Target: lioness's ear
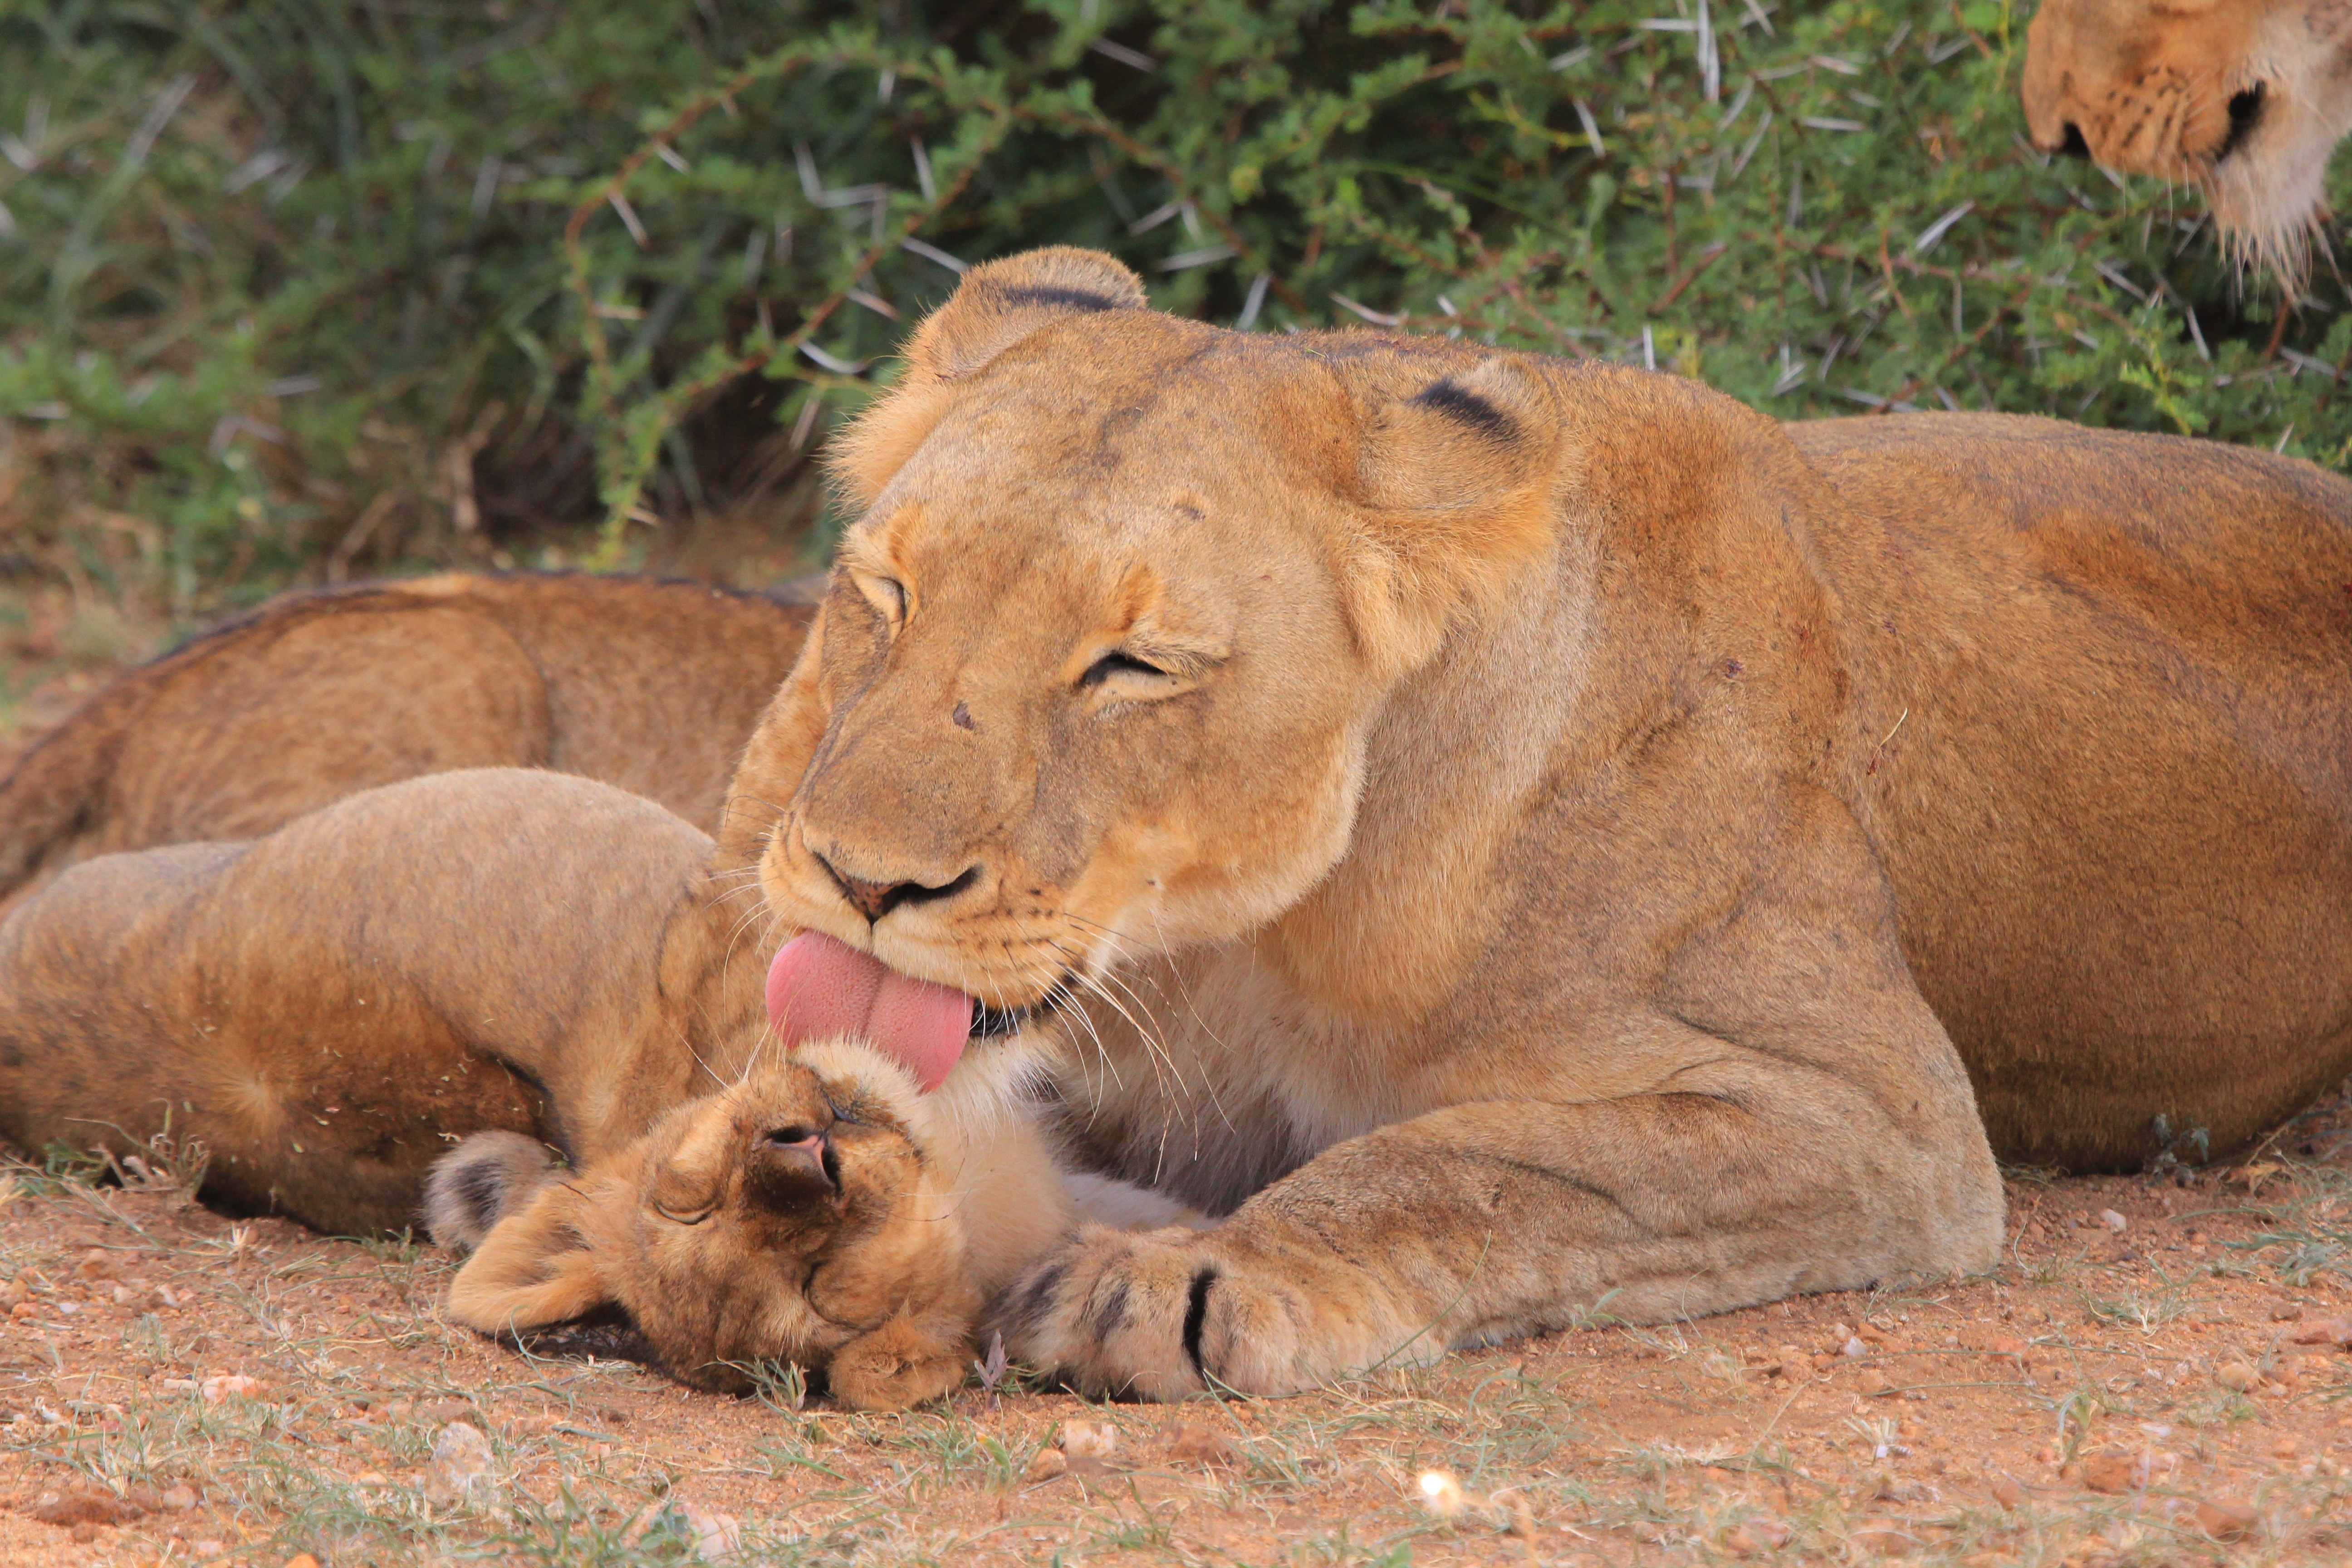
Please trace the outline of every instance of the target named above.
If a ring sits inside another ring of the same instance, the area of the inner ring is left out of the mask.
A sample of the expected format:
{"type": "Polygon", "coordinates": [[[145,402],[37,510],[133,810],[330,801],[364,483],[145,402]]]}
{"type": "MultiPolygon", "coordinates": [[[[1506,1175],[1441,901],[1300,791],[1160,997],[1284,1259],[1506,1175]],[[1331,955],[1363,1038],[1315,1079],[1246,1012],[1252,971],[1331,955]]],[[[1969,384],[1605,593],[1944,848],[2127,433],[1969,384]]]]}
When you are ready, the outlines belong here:
{"type": "Polygon", "coordinates": [[[831,455],[832,474],[846,498],[861,508],[871,502],[938,421],[948,387],[976,374],[1014,343],[1055,320],[1108,310],[1147,308],[1148,302],[1139,276],[1107,253],[1070,247],[1047,247],[981,265],[967,273],[954,294],[919,326],[904,350],[909,368],[899,383],[836,438],[831,455]]]}
{"type": "Polygon", "coordinates": [[[1560,409],[1540,373],[1512,357],[1497,355],[1433,378],[1423,368],[1400,385],[1400,373],[1416,369],[1408,358],[1349,374],[1362,426],[1355,478],[1360,507],[1348,567],[1349,598],[1367,642],[1397,673],[1432,656],[1455,612],[1498,595],[1514,572],[1549,551],[1567,455],[1560,409]]]}
{"type": "Polygon", "coordinates": [[[967,273],[954,295],[922,322],[906,348],[914,373],[949,381],[976,373],[1014,342],[1057,317],[1148,307],[1139,277],[1114,258],[1101,251],[1058,246],[1032,250],[982,265],[967,273]]]}
{"type": "Polygon", "coordinates": [[[446,1314],[451,1321],[486,1332],[515,1331],[578,1319],[615,1298],[607,1267],[610,1247],[597,1245],[602,1206],[628,1204],[627,1185],[610,1173],[588,1178],[548,1180],[521,1209],[497,1223],[452,1282],[446,1314]]]}

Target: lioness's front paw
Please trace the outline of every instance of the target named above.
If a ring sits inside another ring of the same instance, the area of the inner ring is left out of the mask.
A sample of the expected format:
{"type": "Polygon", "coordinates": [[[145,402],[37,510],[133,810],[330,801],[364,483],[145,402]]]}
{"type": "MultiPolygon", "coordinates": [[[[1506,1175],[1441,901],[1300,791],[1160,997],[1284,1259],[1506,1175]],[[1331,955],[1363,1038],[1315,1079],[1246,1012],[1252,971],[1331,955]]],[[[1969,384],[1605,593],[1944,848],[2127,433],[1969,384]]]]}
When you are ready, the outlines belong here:
{"type": "Polygon", "coordinates": [[[1137,1235],[1090,1226],[1005,1290],[994,1314],[1012,1355],[1033,1365],[1058,1372],[1088,1395],[1171,1400],[1205,1393],[1211,1385],[1244,1394],[1276,1395],[1298,1392],[1381,1359],[1366,1331],[1388,1317],[1360,1276],[1335,1279],[1332,1268],[1291,1257],[1274,1263],[1221,1243],[1218,1236],[1174,1228],[1137,1235]]]}

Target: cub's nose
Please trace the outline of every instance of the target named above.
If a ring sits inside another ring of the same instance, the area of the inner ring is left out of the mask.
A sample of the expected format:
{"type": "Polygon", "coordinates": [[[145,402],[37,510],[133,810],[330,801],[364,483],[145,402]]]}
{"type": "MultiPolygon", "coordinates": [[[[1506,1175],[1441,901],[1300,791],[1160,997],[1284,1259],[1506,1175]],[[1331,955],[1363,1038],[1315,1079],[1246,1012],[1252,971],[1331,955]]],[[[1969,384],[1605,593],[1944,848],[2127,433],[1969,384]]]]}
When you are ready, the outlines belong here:
{"type": "Polygon", "coordinates": [[[876,923],[898,908],[950,898],[972,885],[979,876],[979,868],[974,865],[943,884],[932,885],[914,880],[872,881],[845,873],[822,853],[815,857],[847,900],[870,923],[876,923]]]}
{"type": "Polygon", "coordinates": [[[839,1166],[829,1138],[820,1130],[801,1124],[772,1129],[762,1133],[756,1142],[751,1164],[758,1187],[772,1203],[786,1205],[807,1200],[830,1197],[839,1191],[839,1166]]]}

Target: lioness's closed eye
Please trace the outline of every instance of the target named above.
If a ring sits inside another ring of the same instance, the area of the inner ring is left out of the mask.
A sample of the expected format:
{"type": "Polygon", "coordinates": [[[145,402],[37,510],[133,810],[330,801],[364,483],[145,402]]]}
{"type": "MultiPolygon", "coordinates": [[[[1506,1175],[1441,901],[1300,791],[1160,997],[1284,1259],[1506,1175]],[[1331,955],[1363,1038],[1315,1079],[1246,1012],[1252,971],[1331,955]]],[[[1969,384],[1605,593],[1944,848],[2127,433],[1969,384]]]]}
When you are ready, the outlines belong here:
{"type": "Polygon", "coordinates": [[[1010,1200],[1053,1212],[1060,1203],[1050,1167],[967,1169],[968,1126],[944,1129],[902,1066],[862,1047],[833,1042],[762,1067],[723,1092],[677,1106],[614,1157],[576,1173],[557,1173],[512,1133],[478,1133],[439,1162],[428,1184],[427,1215],[438,1240],[478,1247],[452,1284],[450,1319],[487,1332],[523,1331],[578,1318],[611,1302],[624,1309],[670,1373],[698,1388],[740,1392],[750,1387],[750,1364],[770,1359],[827,1370],[834,1395],[856,1408],[898,1408],[939,1395],[961,1382],[982,1297],[967,1243],[966,1205],[984,1185],[991,1213],[1010,1200]],[[1003,1191],[1007,1175],[1030,1191],[1003,1191]]]}

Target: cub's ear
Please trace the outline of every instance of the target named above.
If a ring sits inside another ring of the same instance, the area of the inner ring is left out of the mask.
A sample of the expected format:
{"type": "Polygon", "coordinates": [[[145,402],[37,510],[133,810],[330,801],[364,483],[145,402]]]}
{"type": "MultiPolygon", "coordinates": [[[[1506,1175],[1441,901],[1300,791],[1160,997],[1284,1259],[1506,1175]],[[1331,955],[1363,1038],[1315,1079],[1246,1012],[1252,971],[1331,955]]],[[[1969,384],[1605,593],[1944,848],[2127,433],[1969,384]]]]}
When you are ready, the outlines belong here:
{"type": "Polygon", "coordinates": [[[1360,433],[1354,479],[1360,509],[1346,572],[1350,599],[1367,642],[1395,674],[1433,656],[1454,614],[1498,596],[1513,574],[1549,552],[1570,454],[1559,403],[1538,368],[1499,353],[1438,376],[1407,356],[1341,370],[1356,403],[1360,433]]]}
{"type": "Polygon", "coordinates": [[[436,1243],[453,1249],[470,1250],[480,1246],[487,1234],[504,1215],[515,1212],[555,1168],[551,1152],[539,1141],[513,1131],[492,1131],[468,1136],[432,1166],[425,1184],[422,1216],[436,1243]]]}
{"type": "Polygon", "coordinates": [[[938,422],[950,385],[977,374],[1009,347],[1052,321],[1071,316],[1149,307],[1141,281],[1133,271],[1105,252],[1060,246],[1032,250],[978,266],[966,274],[955,293],[919,325],[905,347],[908,373],[835,441],[831,460],[833,479],[846,499],[861,508],[869,504],[938,422]]]}
{"type": "Polygon", "coordinates": [[[578,1319],[616,1298],[610,1268],[620,1215],[630,1200],[628,1183],[610,1173],[580,1179],[547,1180],[520,1211],[498,1221],[452,1282],[446,1315],[453,1323],[492,1333],[528,1330],[578,1319]]]}
{"type": "MultiPolygon", "coordinates": [[[[656,1212],[674,1224],[695,1225],[709,1217],[724,1201],[730,1168],[736,1159],[737,1134],[723,1097],[712,1097],[673,1110],[661,1126],[684,1124],[683,1134],[653,1166],[647,1197],[656,1212]]],[[[633,1146],[632,1152],[643,1149],[650,1137],[633,1146]]]]}

